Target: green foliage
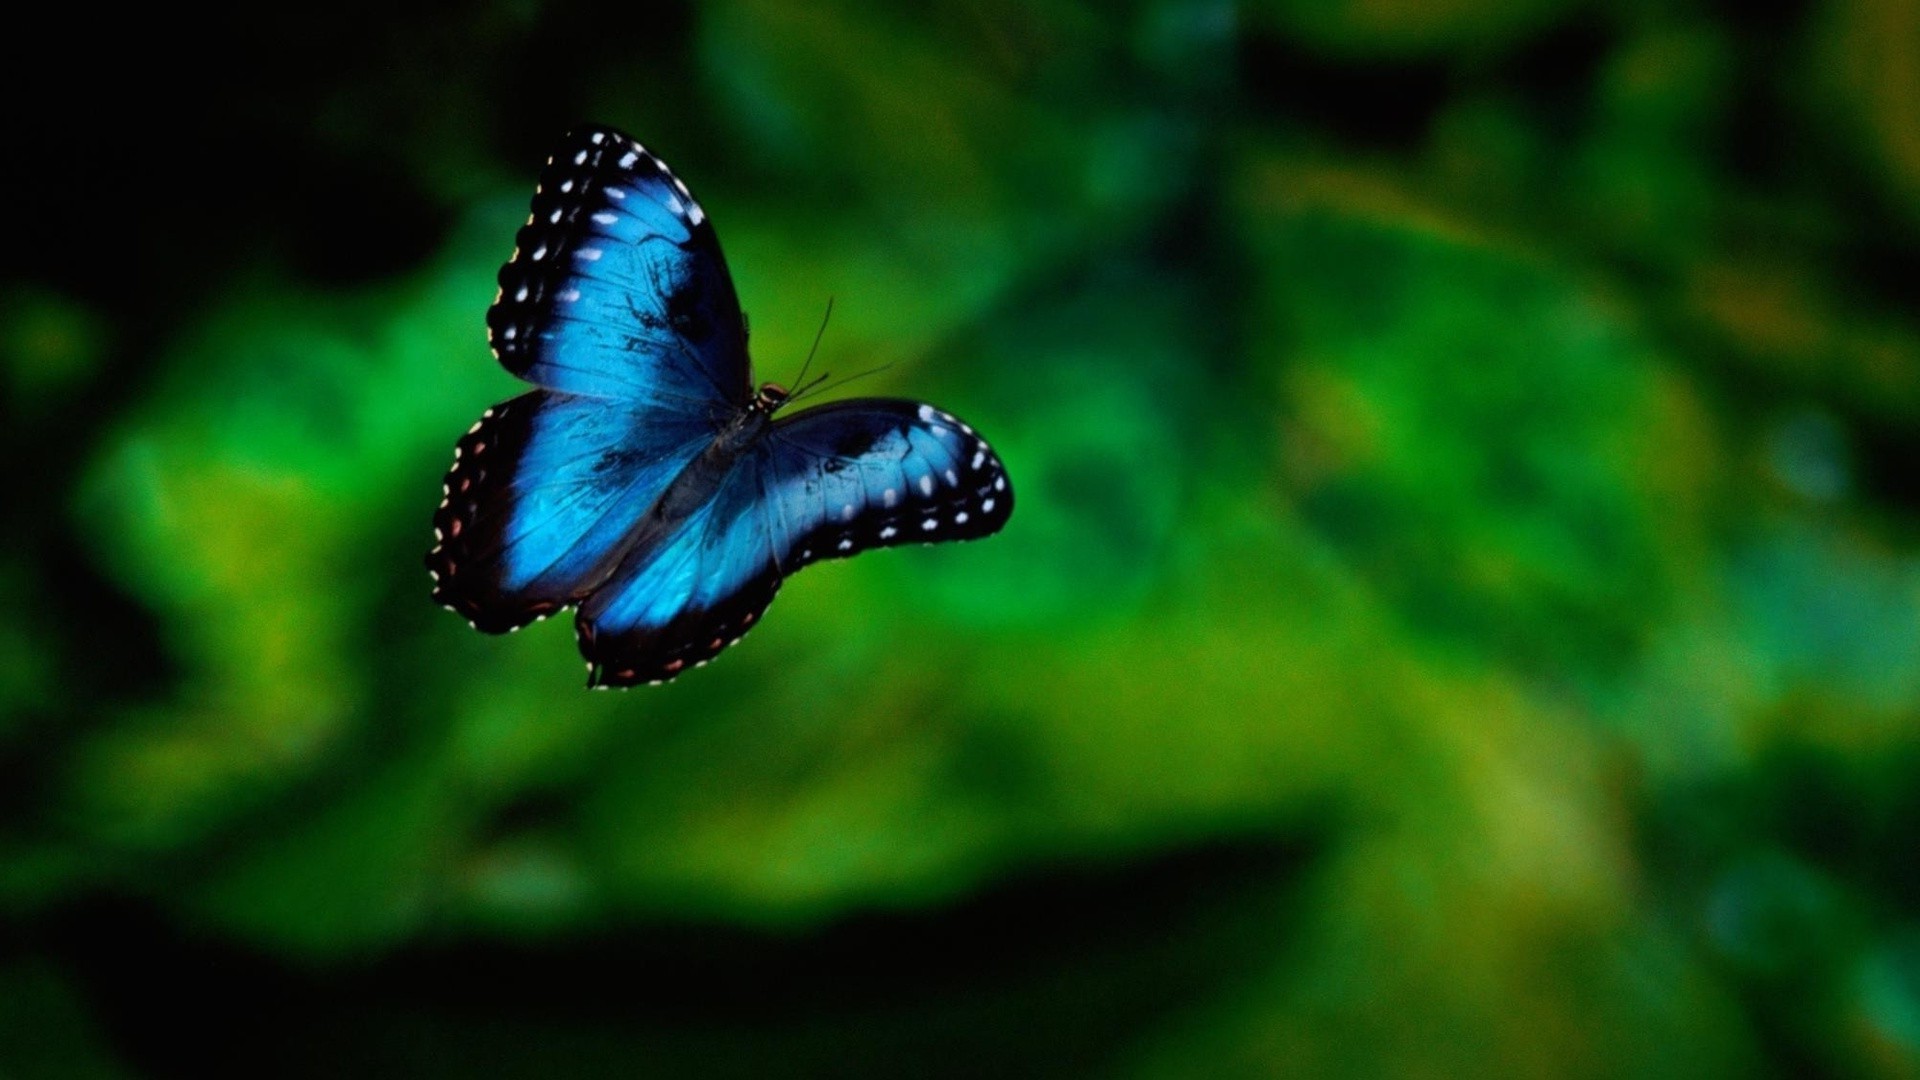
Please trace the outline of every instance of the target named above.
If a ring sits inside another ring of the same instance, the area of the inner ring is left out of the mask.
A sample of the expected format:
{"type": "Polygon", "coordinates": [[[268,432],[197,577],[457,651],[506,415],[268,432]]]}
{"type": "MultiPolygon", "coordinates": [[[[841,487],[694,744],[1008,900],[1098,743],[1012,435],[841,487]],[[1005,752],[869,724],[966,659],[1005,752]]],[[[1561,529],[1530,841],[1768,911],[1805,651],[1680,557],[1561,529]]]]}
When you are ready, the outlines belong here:
{"type": "Polygon", "coordinates": [[[221,108],[312,117],[246,142],[329,176],[269,221],[212,213],[195,293],[158,265],[62,261],[0,278],[0,390],[29,513],[10,515],[0,580],[21,614],[0,629],[1,906],[26,934],[0,975],[1,1075],[202,1074],[217,1059],[272,1073],[695,1075],[1913,1076],[1920,1072],[1920,568],[1915,513],[1920,326],[1909,292],[1920,236],[1911,5],[1869,0],[1755,22],[1640,5],[1500,4],[937,3],[923,9],[735,0],[641,26],[627,10],[480,8],[469,21],[415,12],[314,41],[316,60],[221,108]],[[935,399],[983,428],[1019,487],[1015,518],[989,542],[871,555],[799,574],[750,640],[668,688],[584,694],[567,619],[488,639],[430,605],[420,558],[453,437],[518,385],[487,358],[480,322],[546,143],[581,117],[622,125],[671,160],[717,220],[768,379],[793,373],[831,296],[822,361],[838,374],[893,364],[847,391],[935,399]],[[191,1027],[166,971],[210,957],[259,1031],[222,1050],[155,1033],[191,1027]]]}

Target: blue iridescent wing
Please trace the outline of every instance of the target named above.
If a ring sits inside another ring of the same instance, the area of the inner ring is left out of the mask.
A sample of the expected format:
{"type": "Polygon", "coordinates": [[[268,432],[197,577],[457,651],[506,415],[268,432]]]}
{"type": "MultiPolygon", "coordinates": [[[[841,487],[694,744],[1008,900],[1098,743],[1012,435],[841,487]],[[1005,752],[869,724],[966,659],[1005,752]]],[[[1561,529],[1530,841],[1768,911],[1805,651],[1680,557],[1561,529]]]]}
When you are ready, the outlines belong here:
{"type": "Polygon", "coordinates": [[[617,131],[595,127],[569,133],[545,168],[514,252],[499,274],[500,291],[487,317],[489,339],[503,367],[543,388],[490,409],[460,442],[434,522],[437,544],[425,560],[435,579],[434,598],[490,633],[511,630],[579,601],[607,578],[634,544],[646,542],[646,515],[674,477],[750,398],[743,318],[714,231],[697,202],[657,158],[617,131]]]}
{"type": "Polygon", "coordinates": [[[425,561],[435,581],[434,598],[485,631],[496,633],[514,629],[579,601],[609,576],[632,545],[645,539],[641,523],[665,486],[712,440],[712,428],[703,418],[676,416],[657,409],[631,408],[602,399],[537,390],[491,408],[459,442],[445,484],[445,497],[433,520],[437,543],[425,561]]]}
{"type": "Polygon", "coordinates": [[[610,580],[581,605],[576,621],[581,650],[590,665],[589,685],[623,686],[667,680],[718,655],[756,622],[788,575],[816,560],[847,557],[869,548],[985,537],[1005,526],[1014,496],[999,458],[969,425],[931,406],[903,400],[857,399],[824,405],[776,422],[734,467],[715,495],[667,542],[649,550],[635,548],[610,580]]]}
{"type": "Polygon", "coordinates": [[[542,171],[527,223],[518,232],[515,250],[499,274],[500,292],[487,315],[488,339],[502,365],[516,376],[551,390],[653,404],[671,410],[708,412],[723,403],[737,410],[752,399],[744,320],[712,223],[681,181],[655,156],[626,135],[605,127],[587,127],[569,133],[542,171]]]}

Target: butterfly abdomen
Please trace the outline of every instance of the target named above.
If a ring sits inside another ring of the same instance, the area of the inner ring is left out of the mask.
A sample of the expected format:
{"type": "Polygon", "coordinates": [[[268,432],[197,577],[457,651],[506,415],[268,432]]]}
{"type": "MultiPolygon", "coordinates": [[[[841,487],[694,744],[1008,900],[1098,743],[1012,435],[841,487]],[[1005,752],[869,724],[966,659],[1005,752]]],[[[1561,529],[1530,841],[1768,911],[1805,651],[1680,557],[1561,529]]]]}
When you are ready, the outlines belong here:
{"type": "Polygon", "coordinates": [[[709,502],[724,483],[741,457],[763,433],[767,425],[767,417],[754,410],[745,410],[725,426],[709,445],[673,479],[651,509],[650,516],[670,527],[684,521],[709,502]]]}

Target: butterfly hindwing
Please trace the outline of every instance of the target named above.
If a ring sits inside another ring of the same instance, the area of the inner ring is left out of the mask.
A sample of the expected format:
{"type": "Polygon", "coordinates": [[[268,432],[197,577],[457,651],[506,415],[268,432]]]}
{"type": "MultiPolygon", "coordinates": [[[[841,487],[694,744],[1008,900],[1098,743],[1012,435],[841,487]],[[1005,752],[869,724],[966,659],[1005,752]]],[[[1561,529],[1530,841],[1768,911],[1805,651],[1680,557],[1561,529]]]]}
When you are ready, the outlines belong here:
{"type": "Polygon", "coordinates": [[[621,685],[666,680],[713,657],[751,627],[788,575],[816,560],[846,557],[874,547],[978,538],[999,531],[1011,514],[1013,494],[1000,460],[969,425],[929,405],[893,399],[858,399],[832,403],[780,420],[735,465],[710,501],[660,550],[632,551],[626,564],[580,608],[576,627],[596,685],[621,685]]]}
{"type": "Polygon", "coordinates": [[[611,581],[581,605],[575,624],[580,647],[589,664],[589,686],[627,686],[668,681],[692,667],[700,666],[748,632],[771,602],[784,580],[778,566],[763,550],[733,544],[754,519],[754,511],[729,493],[709,504],[666,544],[644,553],[637,550],[611,581]]]}
{"type": "Polygon", "coordinates": [[[580,600],[611,574],[628,548],[639,539],[638,523],[672,479],[713,436],[705,420],[665,415],[660,410],[624,408],[601,399],[537,390],[491,408],[457,444],[454,464],[445,479],[445,499],[433,518],[438,542],[425,560],[436,581],[434,597],[487,632],[509,631],[580,600]]]}
{"type": "Polygon", "coordinates": [[[489,340],[501,363],[516,376],[555,390],[717,414],[716,404],[737,410],[752,398],[744,321],[716,234],[697,201],[657,157],[623,134],[600,126],[571,131],[543,170],[527,222],[519,231],[514,252],[499,274],[500,292],[487,316],[489,340]]]}

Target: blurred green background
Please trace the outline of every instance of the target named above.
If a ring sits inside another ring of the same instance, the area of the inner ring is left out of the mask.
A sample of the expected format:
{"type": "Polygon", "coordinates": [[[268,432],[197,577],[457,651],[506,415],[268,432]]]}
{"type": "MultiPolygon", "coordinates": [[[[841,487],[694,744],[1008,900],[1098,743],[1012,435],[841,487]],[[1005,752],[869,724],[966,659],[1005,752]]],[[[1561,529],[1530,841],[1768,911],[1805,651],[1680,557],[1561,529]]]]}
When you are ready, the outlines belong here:
{"type": "Polygon", "coordinates": [[[0,439],[9,460],[0,596],[0,1076],[140,1076],[730,1076],[1920,1077],[1920,6],[1906,0],[1753,3],[1448,0],[826,3],[349,3],[285,9],[162,46],[167,16],[102,42],[80,10],[8,72],[9,117],[12,258],[0,273],[0,439]],[[821,361],[836,373],[896,362],[852,391],[929,397],[982,427],[1021,493],[1011,526],[989,542],[873,554],[797,576],[753,638],[670,688],[588,695],[566,620],[491,639],[432,605],[420,561],[455,436],[518,386],[488,358],[481,321],[545,153],[570,124],[615,123],[673,162],[715,219],[751,320],[760,376],[790,378],[833,296],[821,361]],[[61,88],[96,80],[133,88],[120,110],[76,118],[61,88]]]}

